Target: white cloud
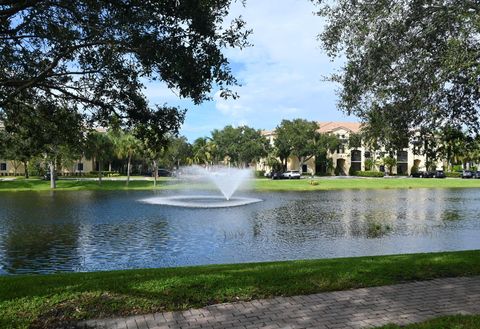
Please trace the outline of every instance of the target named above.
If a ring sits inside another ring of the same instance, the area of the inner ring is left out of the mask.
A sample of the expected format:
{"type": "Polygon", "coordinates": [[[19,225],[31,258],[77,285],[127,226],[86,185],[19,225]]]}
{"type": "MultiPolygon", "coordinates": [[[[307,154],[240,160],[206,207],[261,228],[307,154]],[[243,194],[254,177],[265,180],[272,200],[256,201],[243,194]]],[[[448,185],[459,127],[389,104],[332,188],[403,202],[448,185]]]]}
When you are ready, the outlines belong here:
{"type": "Polygon", "coordinates": [[[241,6],[241,1],[232,3],[231,18],[241,15],[247,23],[247,27],[253,29],[250,41],[254,45],[241,51],[237,49],[228,49],[224,52],[230,62],[234,74],[241,83],[241,87],[234,88],[241,98],[234,100],[220,98],[218,94],[213,95],[213,101],[195,107],[191,101],[179,98],[162,83],[148,83],[146,93],[152,105],[167,103],[189,108],[182,132],[191,140],[201,136],[206,136],[214,129],[220,129],[229,124],[236,126],[247,124],[258,129],[272,129],[284,119],[303,118],[311,120],[351,120],[336,109],[335,85],[321,80],[339,68],[339,63],[334,63],[321,51],[319,42],[316,37],[321,32],[324,22],[320,17],[314,15],[315,7],[309,0],[247,0],[246,7],[241,6]]]}
{"type": "Polygon", "coordinates": [[[236,100],[226,100],[216,97],[216,109],[223,115],[230,116],[232,120],[245,120],[257,127],[272,128],[285,118],[290,119],[296,117],[319,120],[329,120],[341,116],[335,107],[334,85],[321,79],[333,72],[335,66],[320,49],[316,37],[322,29],[323,23],[321,18],[313,14],[315,7],[311,2],[303,0],[264,1],[248,0],[245,8],[236,3],[232,9],[232,16],[241,15],[246,20],[248,27],[253,29],[251,40],[254,46],[243,50],[229,50],[225,53],[233,65],[239,63],[240,70],[235,73],[244,86],[237,88],[240,98],[236,100]]]}

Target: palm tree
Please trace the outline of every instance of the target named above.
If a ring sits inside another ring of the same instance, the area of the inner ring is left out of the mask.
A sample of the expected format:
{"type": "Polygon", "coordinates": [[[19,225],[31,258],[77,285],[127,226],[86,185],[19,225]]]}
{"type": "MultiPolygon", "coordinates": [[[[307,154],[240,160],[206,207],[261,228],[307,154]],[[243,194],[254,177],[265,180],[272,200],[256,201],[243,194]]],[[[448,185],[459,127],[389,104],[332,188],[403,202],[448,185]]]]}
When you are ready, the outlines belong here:
{"type": "Polygon", "coordinates": [[[102,181],[102,166],[103,162],[111,158],[113,154],[113,143],[110,137],[105,133],[101,133],[96,131],[92,131],[87,134],[85,149],[85,157],[94,161],[98,162],[98,169],[99,185],[102,181]]]}
{"type": "Polygon", "coordinates": [[[217,148],[216,144],[208,138],[204,137],[200,137],[195,140],[192,146],[193,152],[193,156],[194,162],[198,164],[202,163],[207,166],[211,165],[215,162],[216,158],[217,148]]]}
{"type": "Polygon", "coordinates": [[[131,161],[134,154],[138,152],[141,148],[141,142],[130,133],[121,133],[115,140],[115,151],[116,155],[120,158],[127,158],[127,179],[126,184],[128,187],[129,183],[131,170],[131,161]]]}
{"type": "Polygon", "coordinates": [[[391,156],[387,156],[382,159],[383,166],[384,164],[388,169],[389,176],[390,175],[392,175],[393,171],[393,167],[397,164],[397,160],[393,157],[391,156]]]}

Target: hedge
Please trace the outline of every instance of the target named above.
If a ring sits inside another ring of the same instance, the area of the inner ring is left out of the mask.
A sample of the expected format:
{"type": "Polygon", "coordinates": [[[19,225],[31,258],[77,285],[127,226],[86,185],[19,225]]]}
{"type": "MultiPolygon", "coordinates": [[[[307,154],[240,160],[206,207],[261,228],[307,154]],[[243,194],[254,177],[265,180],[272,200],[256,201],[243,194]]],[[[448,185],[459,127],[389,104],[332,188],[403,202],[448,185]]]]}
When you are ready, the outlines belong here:
{"type": "Polygon", "coordinates": [[[356,176],[365,177],[384,177],[384,173],[383,172],[371,171],[357,171],[353,174],[356,176]]]}
{"type": "Polygon", "coordinates": [[[445,172],[446,177],[456,178],[460,178],[461,177],[461,173],[459,172],[445,172]]]}

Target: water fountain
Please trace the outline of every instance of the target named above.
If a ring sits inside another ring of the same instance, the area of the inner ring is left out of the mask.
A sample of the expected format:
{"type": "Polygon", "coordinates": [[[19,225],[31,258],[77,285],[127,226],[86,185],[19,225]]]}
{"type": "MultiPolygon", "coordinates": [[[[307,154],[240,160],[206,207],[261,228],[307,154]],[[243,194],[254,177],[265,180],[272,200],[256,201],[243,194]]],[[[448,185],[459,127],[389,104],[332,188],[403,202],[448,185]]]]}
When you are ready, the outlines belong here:
{"type": "Polygon", "coordinates": [[[245,185],[252,177],[252,171],[249,169],[244,169],[216,166],[205,168],[197,166],[183,167],[180,176],[181,180],[189,184],[211,182],[221,192],[222,196],[196,194],[192,195],[190,190],[185,194],[179,194],[167,196],[147,198],[140,201],[153,204],[181,207],[198,208],[219,208],[240,206],[263,201],[259,199],[243,197],[235,197],[233,196],[240,186],[245,185]]]}

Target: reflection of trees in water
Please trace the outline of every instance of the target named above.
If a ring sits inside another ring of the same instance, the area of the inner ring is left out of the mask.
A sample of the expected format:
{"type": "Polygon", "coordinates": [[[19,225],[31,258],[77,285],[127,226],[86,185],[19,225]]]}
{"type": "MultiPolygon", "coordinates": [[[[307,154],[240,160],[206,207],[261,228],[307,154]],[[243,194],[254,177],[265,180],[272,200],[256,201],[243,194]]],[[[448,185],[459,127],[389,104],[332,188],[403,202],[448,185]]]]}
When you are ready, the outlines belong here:
{"type": "Polygon", "coordinates": [[[64,225],[20,225],[10,230],[10,231],[0,247],[3,251],[4,255],[3,263],[6,271],[11,273],[34,272],[53,272],[59,270],[71,270],[80,267],[82,261],[77,253],[79,232],[78,226],[71,224],[64,225]]]}
{"type": "Polygon", "coordinates": [[[442,213],[441,217],[443,221],[457,221],[463,219],[463,217],[460,212],[460,211],[456,209],[454,210],[446,210],[443,212],[442,213]]]}
{"type": "Polygon", "coordinates": [[[369,238],[379,238],[391,233],[394,226],[394,220],[392,212],[384,210],[372,210],[364,213],[360,214],[353,219],[348,223],[348,236],[352,237],[369,238]]]}
{"type": "Polygon", "coordinates": [[[390,234],[395,231],[395,227],[400,227],[402,232],[407,228],[402,226],[405,222],[405,210],[395,209],[368,209],[371,205],[350,202],[346,204],[339,200],[320,200],[310,199],[308,200],[290,200],[278,208],[266,210],[258,213],[255,217],[254,236],[260,235],[266,239],[278,239],[288,242],[300,243],[321,238],[379,238],[390,234]]]}
{"type": "Polygon", "coordinates": [[[80,215],[78,209],[75,205],[85,198],[89,199],[89,193],[84,193],[80,196],[75,193],[34,193],[16,194],[4,197],[0,204],[0,208],[5,208],[7,212],[1,214],[2,228],[4,236],[0,243],[0,250],[3,254],[3,266],[8,273],[37,272],[52,272],[58,270],[72,270],[81,266],[82,261],[78,255],[78,243],[80,231],[77,221],[80,215]],[[69,207],[65,204],[74,205],[69,207]]]}
{"type": "Polygon", "coordinates": [[[286,242],[301,243],[307,241],[316,239],[322,236],[329,235],[336,230],[336,221],[338,214],[327,209],[313,200],[290,200],[278,208],[261,211],[255,215],[254,236],[261,237],[265,240],[272,239],[278,239],[286,242]]]}

